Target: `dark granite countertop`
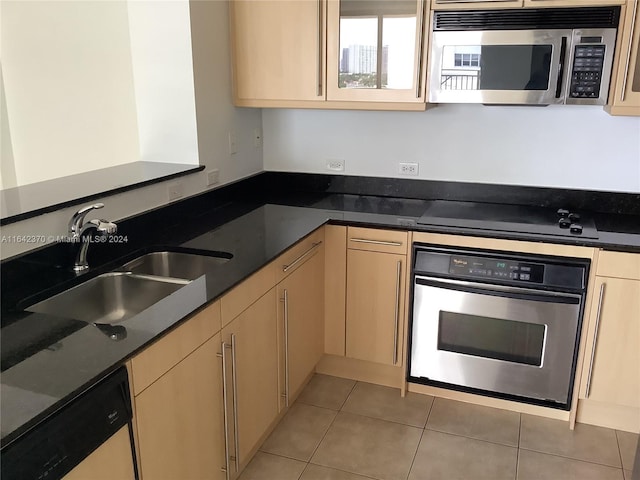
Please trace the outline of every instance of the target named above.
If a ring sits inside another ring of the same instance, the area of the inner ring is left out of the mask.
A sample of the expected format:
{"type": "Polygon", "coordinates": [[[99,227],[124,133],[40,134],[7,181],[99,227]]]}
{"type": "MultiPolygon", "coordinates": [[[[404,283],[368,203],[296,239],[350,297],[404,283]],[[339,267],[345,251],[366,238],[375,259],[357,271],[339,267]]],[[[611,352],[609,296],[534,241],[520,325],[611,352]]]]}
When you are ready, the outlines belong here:
{"type": "Polygon", "coordinates": [[[422,225],[416,223],[425,209],[425,200],[332,193],[267,198],[261,202],[226,201],[211,205],[211,198],[197,198],[198,208],[175,205],[124,223],[124,229],[133,238],[129,246],[113,246],[107,255],[108,245],[101,245],[90,262],[99,265],[78,279],[60,265],[70,265],[68,247],[58,245],[13,261],[11,272],[4,275],[7,264],[3,264],[3,296],[2,343],[2,367],[0,415],[3,447],[40,422],[70,399],[112,371],[151,342],[177,325],[187,316],[205,306],[275,258],[291,246],[327,222],[362,226],[466,235],[591,246],[640,253],[640,232],[636,215],[603,216],[597,224],[613,231],[599,230],[598,240],[548,236],[422,225]],[[175,292],[135,317],[120,323],[128,331],[125,339],[115,342],[94,326],[83,322],[22,311],[19,301],[32,295],[26,305],[111,269],[149,250],[161,247],[181,247],[205,251],[221,251],[233,254],[232,259],[175,292]],[[16,285],[13,276],[18,270],[42,277],[37,281],[16,285]],[[47,264],[51,248],[59,248],[58,263],[47,264]],[[159,214],[166,220],[160,230],[149,230],[159,214]]]}

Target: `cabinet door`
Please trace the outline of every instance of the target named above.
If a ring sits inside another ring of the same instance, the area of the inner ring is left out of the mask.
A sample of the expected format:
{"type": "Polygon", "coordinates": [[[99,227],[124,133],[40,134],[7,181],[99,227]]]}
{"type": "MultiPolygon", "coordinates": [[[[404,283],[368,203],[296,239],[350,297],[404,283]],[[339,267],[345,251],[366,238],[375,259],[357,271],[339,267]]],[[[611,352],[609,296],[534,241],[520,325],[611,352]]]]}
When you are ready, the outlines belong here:
{"type": "Polygon", "coordinates": [[[401,255],[349,249],[347,256],[346,356],[353,358],[391,365],[402,365],[401,341],[402,335],[401,307],[404,303],[405,289],[404,275],[407,256],[401,255]]]}
{"type": "Polygon", "coordinates": [[[523,0],[431,0],[433,10],[476,9],[509,8],[518,8],[523,6],[523,0]]]}
{"type": "Polygon", "coordinates": [[[236,104],[242,106],[251,106],[251,100],[291,100],[324,101],[323,84],[324,42],[324,11],[325,5],[323,0],[232,0],[230,4],[232,44],[236,104]]]}
{"type": "Polygon", "coordinates": [[[224,479],[224,443],[222,405],[221,360],[216,356],[221,347],[219,334],[210,339],[156,381],[135,398],[137,428],[142,478],[174,480],[180,478],[194,478],[224,479]]]}
{"type": "Polygon", "coordinates": [[[548,7],[563,7],[600,6],[619,5],[624,4],[626,0],[524,0],[524,6],[529,8],[548,7]]]}
{"type": "Polygon", "coordinates": [[[423,0],[393,0],[373,1],[351,0],[329,0],[327,15],[327,100],[343,101],[401,102],[424,103],[425,23],[425,5],[423,0]]]}
{"type": "Polygon", "coordinates": [[[134,480],[134,471],[131,442],[129,436],[129,431],[127,426],[123,427],[77,466],[73,470],[63,477],[64,480],[85,480],[89,479],[94,480],[134,480]]]}
{"type": "Polygon", "coordinates": [[[230,403],[227,407],[230,414],[230,455],[238,457],[241,469],[264,434],[278,415],[278,368],[276,292],[273,288],[222,330],[222,338],[230,348],[226,348],[227,381],[230,403]],[[238,452],[233,454],[236,444],[238,452]]]}
{"type": "Polygon", "coordinates": [[[592,334],[598,322],[595,340],[595,353],[590,364],[591,351],[587,350],[587,360],[583,374],[584,382],[581,397],[606,403],[640,408],[640,351],[638,344],[640,337],[640,281],[614,278],[597,277],[590,321],[592,334]],[[586,387],[591,366],[591,380],[588,391],[586,387]],[[598,295],[602,288],[602,296],[598,295]],[[598,313],[600,317],[597,322],[598,313]]]}
{"type": "Polygon", "coordinates": [[[612,91],[613,98],[609,100],[610,105],[608,109],[609,113],[617,115],[640,115],[640,8],[638,0],[627,0],[626,11],[622,27],[622,40],[619,55],[619,61],[615,85],[612,91]]]}
{"type": "Polygon", "coordinates": [[[281,391],[284,399],[290,404],[301,389],[304,382],[313,371],[322,355],[324,347],[324,249],[321,245],[317,252],[294,272],[278,285],[279,311],[281,330],[280,336],[283,340],[282,359],[281,391]]]}

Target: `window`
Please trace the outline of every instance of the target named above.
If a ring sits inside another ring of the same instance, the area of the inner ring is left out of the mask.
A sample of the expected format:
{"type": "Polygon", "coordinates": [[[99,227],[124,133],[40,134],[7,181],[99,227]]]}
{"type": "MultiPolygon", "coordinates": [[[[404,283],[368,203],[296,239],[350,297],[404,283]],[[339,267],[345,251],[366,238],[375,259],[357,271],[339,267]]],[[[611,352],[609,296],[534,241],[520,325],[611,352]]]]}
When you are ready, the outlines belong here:
{"type": "Polygon", "coordinates": [[[480,67],[480,54],[470,53],[455,53],[454,60],[454,66],[459,67],[480,67]]]}

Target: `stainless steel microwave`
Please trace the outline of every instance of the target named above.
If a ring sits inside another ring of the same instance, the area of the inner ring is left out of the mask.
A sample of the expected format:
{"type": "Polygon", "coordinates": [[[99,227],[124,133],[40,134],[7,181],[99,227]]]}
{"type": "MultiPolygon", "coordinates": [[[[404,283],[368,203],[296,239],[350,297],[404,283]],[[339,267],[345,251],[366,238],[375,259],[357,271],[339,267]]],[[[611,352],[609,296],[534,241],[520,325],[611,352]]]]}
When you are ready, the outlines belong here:
{"type": "Polygon", "coordinates": [[[439,11],[434,13],[430,63],[429,101],[433,103],[532,104],[539,105],[562,104],[603,105],[607,102],[620,11],[620,7],[589,7],[585,8],[554,8],[478,11],[439,11]]]}

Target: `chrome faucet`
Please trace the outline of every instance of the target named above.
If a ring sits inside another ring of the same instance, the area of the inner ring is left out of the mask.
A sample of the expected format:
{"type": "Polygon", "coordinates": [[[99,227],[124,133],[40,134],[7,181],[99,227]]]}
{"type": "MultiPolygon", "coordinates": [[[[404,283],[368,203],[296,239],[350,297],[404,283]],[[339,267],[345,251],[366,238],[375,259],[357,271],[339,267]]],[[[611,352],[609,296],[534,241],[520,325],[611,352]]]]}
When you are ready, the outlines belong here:
{"type": "Polygon", "coordinates": [[[80,272],[89,268],[87,261],[87,254],[90,240],[87,236],[88,232],[94,230],[97,235],[107,235],[116,233],[117,229],[116,224],[103,219],[95,219],[84,222],[86,215],[93,210],[104,208],[104,203],[96,203],[96,204],[88,206],[82,208],[73,215],[69,223],[68,232],[71,241],[78,242],[81,244],[73,269],[76,272],[80,272]]]}

